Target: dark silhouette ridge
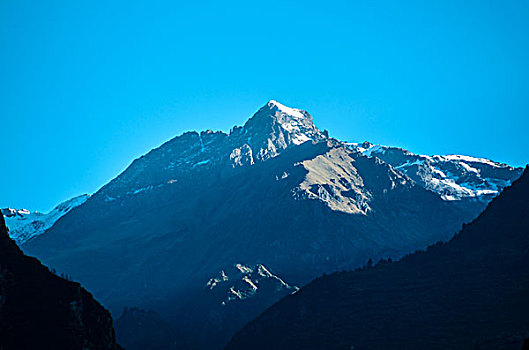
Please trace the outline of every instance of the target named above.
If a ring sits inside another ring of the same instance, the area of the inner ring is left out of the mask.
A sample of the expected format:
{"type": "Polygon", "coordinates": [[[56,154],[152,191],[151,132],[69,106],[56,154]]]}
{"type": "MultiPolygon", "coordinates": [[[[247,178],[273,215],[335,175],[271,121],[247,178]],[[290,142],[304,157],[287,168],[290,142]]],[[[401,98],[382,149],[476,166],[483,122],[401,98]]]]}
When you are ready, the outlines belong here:
{"type": "Polygon", "coordinates": [[[395,263],[388,263],[351,272],[336,273],[316,279],[297,293],[284,298],[247,325],[235,335],[226,349],[376,349],[486,349],[487,339],[496,339],[496,348],[521,349],[523,340],[529,333],[529,202],[529,166],[522,176],[490,203],[485,211],[448,243],[431,246],[426,250],[410,255],[395,263]],[[504,339],[515,340],[509,344],[504,339]]]}
{"type": "Polygon", "coordinates": [[[121,348],[115,341],[112,319],[109,312],[93,299],[92,295],[82,288],[79,283],[68,281],[53,274],[36,259],[24,255],[13,240],[8,237],[8,233],[3,216],[0,214],[0,350],[18,349],[103,349],[116,350],[121,348]]]}

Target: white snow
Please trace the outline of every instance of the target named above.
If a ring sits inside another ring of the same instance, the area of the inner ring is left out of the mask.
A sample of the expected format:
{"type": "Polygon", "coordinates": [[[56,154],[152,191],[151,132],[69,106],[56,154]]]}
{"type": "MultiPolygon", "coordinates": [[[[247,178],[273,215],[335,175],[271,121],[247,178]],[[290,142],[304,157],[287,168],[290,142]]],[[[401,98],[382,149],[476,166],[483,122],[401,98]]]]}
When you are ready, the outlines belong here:
{"type": "Polygon", "coordinates": [[[376,145],[370,145],[367,147],[363,147],[362,144],[358,143],[346,143],[346,145],[355,148],[364,155],[368,157],[372,157],[374,152],[375,153],[384,153],[386,148],[388,148],[386,146],[376,145]]]}
{"type": "Polygon", "coordinates": [[[288,107],[274,100],[270,100],[269,103],[270,104],[274,105],[282,112],[293,117],[303,119],[304,117],[303,113],[298,109],[288,107]]]}
{"type": "Polygon", "coordinates": [[[460,165],[468,171],[475,172],[473,173],[479,174],[479,170],[474,168],[470,166],[466,163],[462,162],[459,162],[460,165]]]}
{"type": "Polygon", "coordinates": [[[198,165],[203,165],[208,163],[212,160],[211,159],[207,159],[207,160],[200,161],[193,165],[193,167],[200,166],[198,165]]]}
{"type": "Polygon", "coordinates": [[[6,224],[9,229],[9,235],[17,244],[21,245],[29,240],[42,234],[48,229],[60,218],[74,208],[84,203],[91,195],[82,195],[64,202],[58,205],[48,213],[32,212],[26,209],[22,209],[18,210],[9,208],[2,210],[6,224]]]}
{"type": "Polygon", "coordinates": [[[384,160],[388,159],[393,168],[417,180],[418,175],[425,188],[438,194],[444,201],[456,201],[465,198],[479,198],[483,196],[498,194],[504,187],[508,186],[511,182],[500,179],[482,177],[479,169],[475,168],[476,163],[495,168],[507,166],[487,159],[462,155],[430,156],[414,154],[403,149],[367,143],[347,143],[348,146],[354,148],[367,157],[378,157],[384,160]],[[414,169],[410,167],[414,165],[420,166],[420,174],[414,169]],[[393,152],[390,158],[385,157],[389,151],[393,152]]]}
{"type": "Polygon", "coordinates": [[[395,166],[394,169],[400,169],[405,167],[409,167],[415,165],[420,165],[424,164],[424,160],[417,160],[411,163],[408,161],[405,163],[398,166],[395,166]]]}
{"type": "Polygon", "coordinates": [[[484,158],[478,158],[470,156],[460,155],[448,155],[444,156],[439,156],[442,158],[446,160],[452,160],[470,162],[487,164],[494,167],[500,167],[500,164],[484,158]]]}
{"type": "Polygon", "coordinates": [[[292,140],[293,143],[297,145],[299,145],[310,140],[311,140],[311,138],[304,134],[297,134],[299,135],[295,135],[295,136],[292,140]]]}
{"type": "Polygon", "coordinates": [[[295,145],[299,145],[305,142],[312,140],[316,134],[320,134],[319,130],[314,125],[310,117],[304,114],[302,110],[288,107],[272,99],[269,103],[277,108],[276,116],[278,112],[279,114],[277,121],[286,132],[290,135],[291,142],[295,145]]]}
{"type": "Polygon", "coordinates": [[[150,190],[154,188],[152,185],[137,189],[134,189],[126,193],[128,194],[131,195],[129,194],[135,195],[142,192],[150,190]]]}

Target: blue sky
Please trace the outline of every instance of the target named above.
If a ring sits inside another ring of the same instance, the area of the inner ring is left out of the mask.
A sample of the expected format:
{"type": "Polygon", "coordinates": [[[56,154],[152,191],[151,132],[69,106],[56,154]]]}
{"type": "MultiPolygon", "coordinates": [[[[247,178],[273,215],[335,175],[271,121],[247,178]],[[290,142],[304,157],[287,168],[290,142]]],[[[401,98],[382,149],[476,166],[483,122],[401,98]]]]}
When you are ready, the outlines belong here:
{"type": "Polygon", "coordinates": [[[298,1],[225,1],[219,2],[197,1],[4,1],[0,1],[0,132],[3,150],[0,177],[0,206],[27,207],[32,210],[48,211],[58,202],[82,193],[92,193],[123,170],[133,159],[186,130],[227,129],[242,123],[270,99],[310,111],[319,127],[340,139],[401,146],[418,153],[431,154],[457,153],[490,158],[520,166],[529,161],[529,1],[298,1]]]}

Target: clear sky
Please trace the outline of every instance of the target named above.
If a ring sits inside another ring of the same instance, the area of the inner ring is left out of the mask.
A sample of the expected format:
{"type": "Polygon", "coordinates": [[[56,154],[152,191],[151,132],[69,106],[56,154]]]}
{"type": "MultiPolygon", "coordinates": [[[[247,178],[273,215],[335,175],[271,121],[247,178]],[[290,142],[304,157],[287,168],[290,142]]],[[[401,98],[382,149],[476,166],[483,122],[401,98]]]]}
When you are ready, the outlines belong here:
{"type": "Polygon", "coordinates": [[[343,140],[372,142],[404,147],[416,153],[431,154],[454,153],[485,157],[519,166],[529,162],[529,1],[247,1],[47,1],[1,0],[0,5],[0,132],[2,143],[0,181],[0,206],[25,207],[46,212],[59,202],[82,193],[92,193],[125,169],[132,160],[186,130],[225,130],[242,123],[270,99],[311,112],[318,127],[343,140]]]}

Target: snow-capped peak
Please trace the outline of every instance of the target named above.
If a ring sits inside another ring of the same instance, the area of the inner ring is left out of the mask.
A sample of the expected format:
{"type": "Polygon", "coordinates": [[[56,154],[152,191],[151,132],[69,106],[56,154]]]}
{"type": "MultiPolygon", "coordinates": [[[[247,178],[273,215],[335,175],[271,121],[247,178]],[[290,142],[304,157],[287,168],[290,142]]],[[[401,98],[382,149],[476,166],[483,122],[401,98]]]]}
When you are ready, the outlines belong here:
{"type": "Polygon", "coordinates": [[[437,194],[445,201],[458,201],[466,199],[476,199],[487,202],[501,191],[520,175],[522,170],[513,168],[505,164],[494,162],[488,159],[461,155],[431,156],[415,154],[401,148],[376,145],[367,142],[362,143],[348,143],[348,145],[368,157],[376,157],[391,165],[395,169],[405,174],[425,188],[437,194]]]}
{"type": "Polygon", "coordinates": [[[272,111],[275,111],[275,116],[277,121],[281,127],[290,137],[292,143],[298,145],[321,136],[320,132],[316,127],[313,122],[312,116],[308,112],[293,108],[288,107],[272,99],[268,104],[272,111]]]}
{"type": "Polygon", "coordinates": [[[287,142],[296,145],[298,145],[310,140],[316,141],[326,137],[314,124],[312,116],[307,112],[300,109],[288,107],[274,100],[270,100],[265,107],[265,108],[260,111],[272,118],[279,127],[280,125],[281,131],[284,135],[287,142]]]}
{"type": "Polygon", "coordinates": [[[35,211],[34,213],[26,209],[15,209],[9,208],[1,209],[1,212],[5,219],[6,224],[9,229],[9,235],[19,246],[33,238],[42,234],[48,229],[60,218],[74,208],[84,203],[91,195],[84,194],[63,202],[58,205],[52,210],[46,214],[35,211]]]}
{"type": "Polygon", "coordinates": [[[230,159],[233,166],[252,165],[257,161],[264,160],[275,157],[281,153],[281,151],[290,147],[300,145],[309,141],[318,142],[327,138],[326,132],[322,132],[314,125],[312,117],[309,113],[303,110],[288,107],[274,100],[271,100],[261,108],[246,122],[242,128],[233,128],[228,139],[236,145],[230,154],[230,159]]]}
{"type": "Polygon", "coordinates": [[[270,100],[267,105],[271,107],[274,106],[282,113],[295,118],[303,119],[306,117],[305,116],[300,109],[296,109],[294,108],[288,107],[274,100],[270,100]]]}

